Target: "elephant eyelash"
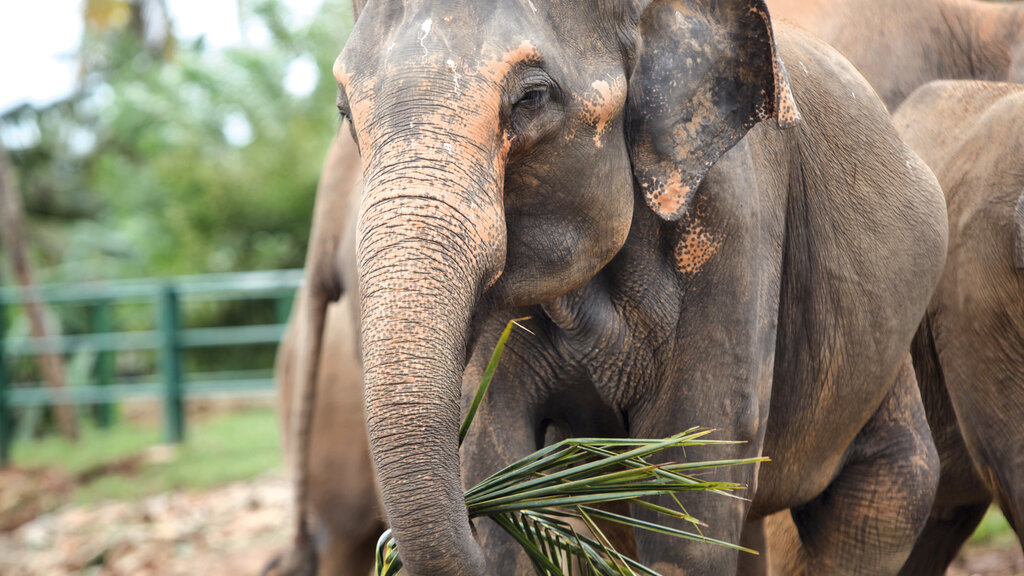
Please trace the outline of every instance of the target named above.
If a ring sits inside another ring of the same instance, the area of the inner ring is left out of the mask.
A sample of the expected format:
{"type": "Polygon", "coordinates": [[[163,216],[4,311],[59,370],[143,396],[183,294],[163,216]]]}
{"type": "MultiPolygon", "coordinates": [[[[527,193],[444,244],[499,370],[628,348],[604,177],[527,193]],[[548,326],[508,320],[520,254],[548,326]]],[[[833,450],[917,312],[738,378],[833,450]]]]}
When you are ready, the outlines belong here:
{"type": "Polygon", "coordinates": [[[542,86],[527,89],[516,101],[512,107],[514,111],[525,111],[534,110],[538,108],[550,98],[549,88],[542,86]]]}
{"type": "Polygon", "coordinates": [[[531,89],[519,98],[515,105],[517,106],[528,105],[535,105],[540,103],[547,95],[547,90],[545,89],[535,88],[537,89],[531,89]]]}
{"type": "Polygon", "coordinates": [[[338,108],[338,131],[345,129],[346,125],[353,140],[356,144],[358,153],[359,143],[356,131],[349,111],[339,105],[338,108]]]}

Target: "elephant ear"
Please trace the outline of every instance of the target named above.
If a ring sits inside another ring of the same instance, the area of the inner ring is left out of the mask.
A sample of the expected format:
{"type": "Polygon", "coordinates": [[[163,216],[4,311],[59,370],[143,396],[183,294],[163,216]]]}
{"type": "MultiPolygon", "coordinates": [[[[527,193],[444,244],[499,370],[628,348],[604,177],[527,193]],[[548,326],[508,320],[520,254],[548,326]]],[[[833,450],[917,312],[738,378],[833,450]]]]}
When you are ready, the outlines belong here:
{"type": "Polygon", "coordinates": [[[630,153],[635,176],[649,206],[664,219],[674,221],[685,215],[692,195],[712,165],[758,122],[775,117],[781,129],[795,126],[800,121],[787,74],[778,54],[768,13],[763,0],[648,0],[640,2],[638,51],[629,83],[629,115],[630,153]]]}

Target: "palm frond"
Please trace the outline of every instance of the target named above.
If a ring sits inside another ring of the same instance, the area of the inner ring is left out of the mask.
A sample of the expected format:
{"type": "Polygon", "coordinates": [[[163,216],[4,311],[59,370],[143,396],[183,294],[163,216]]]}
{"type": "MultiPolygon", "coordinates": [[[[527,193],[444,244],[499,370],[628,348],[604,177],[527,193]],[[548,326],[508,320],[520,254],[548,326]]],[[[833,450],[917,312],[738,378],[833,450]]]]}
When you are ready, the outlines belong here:
{"type": "MultiPolygon", "coordinates": [[[[702,480],[697,473],[725,466],[749,465],[769,460],[765,457],[697,462],[650,463],[649,458],[668,448],[737,444],[733,442],[707,438],[712,429],[694,427],[664,439],[600,438],[570,438],[544,448],[499,471],[465,492],[465,499],[470,518],[489,517],[520,544],[539,576],[658,576],[657,572],[618,552],[601,530],[598,520],[689,540],[698,541],[756,554],[755,550],[704,536],[699,529],[706,524],[686,512],[676,495],[683,492],[703,491],[740,499],[736,492],[746,487],[735,483],[702,480]],[[681,520],[695,527],[693,532],[602,510],[595,505],[625,500],[668,519],[681,520]],[[669,495],[679,510],[650,502],[651,497],[669,495]],[[580,535],[566,519],[574,519],[586,526],[592,536],[580,535]]],[[[513,326],[523,318],[509,322],[499,339],[459,434],[461,445],[493,376],[513,326]]],[[[389,529],[377,541],[376,575],[393,576],[403,567],[389,529]]]]}

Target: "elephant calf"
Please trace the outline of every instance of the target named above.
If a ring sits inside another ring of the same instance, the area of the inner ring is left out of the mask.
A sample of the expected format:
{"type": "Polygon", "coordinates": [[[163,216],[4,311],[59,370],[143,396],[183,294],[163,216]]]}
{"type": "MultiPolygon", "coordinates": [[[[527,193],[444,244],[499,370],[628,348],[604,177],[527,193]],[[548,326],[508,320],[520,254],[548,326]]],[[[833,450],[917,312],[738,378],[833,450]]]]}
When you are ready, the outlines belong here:
{"type": "MultiPolygon", "coordinates": [[[[307,567],[302,570],[283,570],[284,566],[273,572],[282,576],[313,576],[316,564],[323,576],[365,576],[370,573],[375,543],[384,528],[367,443],[362,402],[362,380],[356,341],[357,332],[346,301],[328,307],[323,342],[330,352],[322,356],[315,390],[316,402],[307,418],[313,419],[299,428],[307,427],[304,438],[292,432],[296,427],[297,404],[302,402],[303,385],[295,373],[302,351],[299,337],[307,320],[295,314],[279,349],[276,367],[282,428],[285,432],[286,446],[294,472],[305,485],[297,489],[305,512],[298,521],[310,522],[317,541],[317,562],[312,562],[313,549],[303,550],[307,567]],[[309,451],[304,470],[298,470],[296,461],[301,448],[309,451]]],[[[301,291],[295,304],[298,311],[304,303],[305,295],[301,291]]]]}
{"type": "Polygon", "coordinates": [[[298,292],[286,332],[279,347],[275,366],[281,422],[295,484],[295,540],[290,550],[272,561],[265,571],[268,576],[365,576],[372,568],[374,545],[384,527],[369,453],[362,402],[362,372],[358,349],[359,326],[354,291],[346,295],[346,282],[353,282],[354,202],[358,201],[361,166],[358,153],[347,128],[343,126],[330,148],[319,183],[307,256],[305,285],[298,292]]]}

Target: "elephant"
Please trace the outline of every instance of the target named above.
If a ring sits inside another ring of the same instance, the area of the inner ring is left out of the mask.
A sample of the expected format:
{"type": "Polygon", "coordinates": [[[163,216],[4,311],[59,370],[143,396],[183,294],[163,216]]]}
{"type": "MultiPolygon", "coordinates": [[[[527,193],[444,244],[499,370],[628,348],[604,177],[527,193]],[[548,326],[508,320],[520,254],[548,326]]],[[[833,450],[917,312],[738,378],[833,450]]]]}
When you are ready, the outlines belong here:
{"type": "Polygon", "coordinates": [[[263,573],[279,576],[350,575],[367,576],[373,565],[373,546],[384,527],[369,453],[362,402],[362,371],[359,359],[358,310],[351,293],[344,288],[354,280],[354,205],[359,196],[360,159],[347,129],[341,129],[331,145],[317,190],[313,224],[306,261],[305,285],[298,290],[292,312],[275,361],[279,413],[294,480],[295,538],[289,550],[273,559],[263,573]],[[309,515],[318,538],[311,535],[309,515]]]}
{"type": "MultiPolygon", "coordinates": [[[[1024,545],[1024,293],[1024,172],[1019,161],[1024,155],[1024,85],[977,81],[935,81],[916,89],[893,115],[902,137],[936,173],[947,200],[949,223],[947,265],[911,348],[926,413],[940,457],[940,483],[928,522],[901,574],[909,576],[943,575],[994,499],[1024,545]]],[[[784,512],[768,519],[772,574],[801,574],[803,560],[796,531],[784,512]]]]}
{"type": "Polygon", "coordinates": [[[890,110],[894,110],[914,89],[930,81],[945,79],[970,79],[1024,81],[1024,2],[1000,3],[975,0],[768,0],[768,5],[775,15],[815,33],[852,61],[878,92],[890,110]]]}
{"type": "Polygon", "coordinates": [[[941,575],[994,499],[1024,545],[1024,237],[1024,169],[1024,85],[973,81],[932,82],[914,92],[893,116],[904,139],[936,173],[947,199],[949,226],[947,264],[913,345],[914,360],[928,417],[942,461],[941,481],[931,517],[904,574],[941,575]]]}
{"type": "MultiPolygon", "coordinates": [[[[686,458],[771,455],[773,463],[720,469],[714,477],[748,486],[748,500],[695,494],[685,506],[710,524],[705,533],[729,541],[758,542],[764,515],[793,507],[818,574],[893,574],[905,561],[928,516],[938,482],[938,460],[907,351],[944,265],[947,229],[942,191],[926,165],[899,139],[883,104],[853,66],[823,42],[786,24],[774,27],[763,0],[495,1],[359,1],[356,25],[333,70],[339,85],[338,107],[361,154],[363,177],[355,246],[366,417],[371,450],[384,508],[407,573],[413,576],[513,574],[493,522],[467,517],[462,478],[534,451],[554,425],[596,415],[562,400],[521,415],[508,428],[482,420],[459,451],[460,395],[489,352],[484,334],[512,313],[532,316],[508,347],[493,385],[543,397],[545,389],[589,389],[630,437],[663,437],[699,423],[743,443],[687,452],[686,458]]],[[[637,558],[663,574],[735,574],[740,560],[735,550],[640,531],[635,536],[637,558]]],[[[633,507],[631,514],[650,520],[649,509],[633,507]]],[[[664,458],[683,459],[681,450],[668,450],[664,458]]],[[[511,412],[492,403],[491,415],[511,412]]]]}

